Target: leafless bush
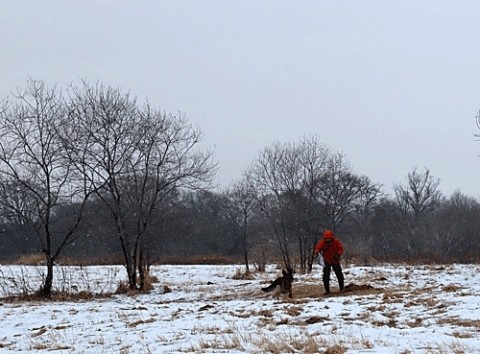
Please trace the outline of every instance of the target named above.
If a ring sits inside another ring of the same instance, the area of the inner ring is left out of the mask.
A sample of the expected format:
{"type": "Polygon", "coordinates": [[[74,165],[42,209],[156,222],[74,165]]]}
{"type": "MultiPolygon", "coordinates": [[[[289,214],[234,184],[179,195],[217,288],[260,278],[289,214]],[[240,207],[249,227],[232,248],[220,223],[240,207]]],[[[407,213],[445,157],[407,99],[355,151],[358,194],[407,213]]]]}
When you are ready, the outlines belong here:
{"type": "Polygon", "coordinates": [[[2,281],[0,282],[1,286],[2,296],[5,298],[19,296],[23,297],[27,297],[34,293],[34,286],[32,286],[30,278],[23,266],[20,270],[20,274],[13,274],[13,272],[9,275],[6,276],[3,271],[0,270],[0,274],[2,281]]]}

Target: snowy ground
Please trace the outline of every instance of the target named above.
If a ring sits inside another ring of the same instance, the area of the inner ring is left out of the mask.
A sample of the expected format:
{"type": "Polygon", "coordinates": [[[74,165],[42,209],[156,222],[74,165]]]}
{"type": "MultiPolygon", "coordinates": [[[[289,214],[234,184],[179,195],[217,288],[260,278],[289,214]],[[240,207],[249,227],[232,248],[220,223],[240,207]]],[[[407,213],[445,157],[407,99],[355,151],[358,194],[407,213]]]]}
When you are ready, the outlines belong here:
{"type": "MultiPolygon", "coordinates": [[[[295,275],[294,298],[273,299],[270,293],[264,293],[259,290],[282,272],[272,265],[265,274],[254,273],[254,279],[246,280],[233,279],[243,268],[239,266],[157,266],[152,268],[152,274],[160,279],[152,293],[134,296],[119,295],[91,300],[44,302],[0,301],[0,353],[32,353],[52,351],[56,353],[324,353],[332,354],[353,353],[480,353],[480,265],[421,266],[389,265],[371,267],[345,266],[346,284],[371,285],[375,289],[354,291],[323,298],[320,268],[307,275],[295,275]]],[[[56,269],[56,289],[85,290],[101,293],[113,292],[125,275],[123,267],[60,267],[56,269]]],[[[0,297],[12,296],[16,291],[28,291],[38,286],[44,267],[0,266],[0,297]]],[[[332,277],[332,289],[336,290],[336,278],[332,277]]]]}

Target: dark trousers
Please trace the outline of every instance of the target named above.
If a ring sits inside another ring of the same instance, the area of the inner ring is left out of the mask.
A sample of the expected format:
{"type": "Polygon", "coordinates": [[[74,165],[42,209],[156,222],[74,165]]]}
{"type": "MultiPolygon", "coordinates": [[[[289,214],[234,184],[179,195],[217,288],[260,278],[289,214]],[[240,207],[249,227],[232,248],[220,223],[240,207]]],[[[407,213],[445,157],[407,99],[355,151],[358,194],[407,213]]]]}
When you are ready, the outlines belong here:
{"type": "Polygon", "coordinates": [[[338,281],[340,290],[344,290],[344,278],[341,265],[339,263],[333,264],[329,263],[325,263],[325,265],[323,268],[323,282],[325,290],[326,293],[330,293],[330,278],[331,270],[333,267],[333,269],[338,281]]]}

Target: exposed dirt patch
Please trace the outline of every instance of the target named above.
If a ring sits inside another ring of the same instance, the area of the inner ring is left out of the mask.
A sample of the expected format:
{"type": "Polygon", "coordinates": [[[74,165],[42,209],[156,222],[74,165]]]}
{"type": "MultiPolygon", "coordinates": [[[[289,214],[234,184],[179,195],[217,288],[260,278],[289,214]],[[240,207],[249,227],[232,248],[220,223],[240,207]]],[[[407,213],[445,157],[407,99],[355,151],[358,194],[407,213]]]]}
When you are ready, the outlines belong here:
{"type": "Polygon", "coordinates": [[[378,290],[373,287],[373,286],[365,284],[361,285],[360,285],[352,283],[345,286],[345,292],[357,292],[361,291],[363,292],[365,291],[378,290]]]}

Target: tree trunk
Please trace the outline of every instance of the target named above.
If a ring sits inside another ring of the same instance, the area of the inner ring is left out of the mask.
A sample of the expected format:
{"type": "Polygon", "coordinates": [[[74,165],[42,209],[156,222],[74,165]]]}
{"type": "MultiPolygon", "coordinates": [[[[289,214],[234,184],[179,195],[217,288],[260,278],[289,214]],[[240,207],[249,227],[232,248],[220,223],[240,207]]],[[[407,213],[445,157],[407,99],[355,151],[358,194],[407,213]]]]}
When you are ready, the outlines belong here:
{"type": "Polygon", "coordinates": [[[48,255],[46,256],[47,260],[47,274],[45,278],[44,282],[40,290],[40,296],[44,297],[45,298],[50,299],[52,294],[53,280],[53,270],[54,262],[53,258],[48,255]]]}
{"type": "Polygon", "coordinates": [[[136,277],[137,273],[136,270],[136,266],[134,262],[130,259],[129,259],[127,260],[126,261],[127,265],[126,266],[127,270],[127,274],[129,283],[129,286],[130,290],[137,290],[137,284],[136,277]]]}
{"type": "Polygon", "coordinates": [[[146,279],[147,269],[146,260],[144,259],[144,255],[142,250],[140,250],[139,258],[138,261],[139,281],[139,290],[141,291],[145,291],[146,289],[146,279]]]}
{"type": "Polygon", "coordinates": [[[249,264],[248,257],[248,253],[245,249],[244,254],[244,258],[246,269],[247,274],[249,271],[249,264]]]}

